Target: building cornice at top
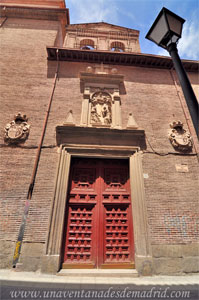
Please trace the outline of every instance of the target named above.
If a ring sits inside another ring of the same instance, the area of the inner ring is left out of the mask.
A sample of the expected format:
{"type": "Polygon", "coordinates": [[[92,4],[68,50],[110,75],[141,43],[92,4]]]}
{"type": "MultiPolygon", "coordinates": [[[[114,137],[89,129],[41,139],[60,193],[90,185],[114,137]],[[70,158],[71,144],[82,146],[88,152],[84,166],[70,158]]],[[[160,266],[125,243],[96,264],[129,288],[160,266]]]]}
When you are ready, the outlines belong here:
{"type": "Polygon", "coordinates": [[[94,23],[88,23],[74,24],[70,24],[66,26],[66,31],[70,34],[76,34],[80,37],[85,37],[83,36],[90,37],[97,37],[95,38],[104,37],[115,38],[118,40],[132,39],[137,40],[139,39],[139,31],[137,30],[132,29],[104,22],[98,22],[94,23]]]}
{"type": "Polygon", "coordinates": [[[35,7],[52,8],[66,8],[64,0],[2,0],[1,3],[1,5],[10,6],[14,6],[30,7],[34,8],[35,7]]]}
{"type": "Polygon", "coordinates": [[[41,6],[27,5],[21,5],[7,4],[1,3],[0,6],[0,13],[1,17],[12,18],[19,18],[34,19],[59,21],[62,23],[63,31],[65,31],[65,27],[69,22],[69,9],[65,8],[62,8],[54,6],[45,6],[39,5],[41,6]]]}
{"type": "MultiPolygon", "coordinates": [[[[172,60],[170,57],[149,54],[124,52],[107,51],[93,50],[71,49],[67,48],[47,47],[48,60],[57,60],[57,57],[61,61],[85,62],[94,63],[101,63],[115,65],[123,65],[143,67],[149,68],[172,69],[174,68],[172,60]],[[58,57],[57,54],[57,49],[58,51],[58,57]]],[[[186,71],[193,72],[198,72],[199,68],[199,62],[192,60],[182,60],[183,65],[186,71]]]]}
{"type": "Polygon", "coordinates": [[[77,29],[86,31],[86,30],[90,31],[91,30],[95,30],[98,32],[105,32],[103,29],[103,27],[108,27],[113,29],[112,33],[113,31],[117,32],[119,31],[120,33],[131,34],[137,36],[139,36],[139,30],[137,30],[113,24],[105,22],[95,22],[91,23],[87,23],[71,24],[67,25],[67,28],[65,28],[69,31],[76,31],[77,29]],[[93,27],[97,26],[96,27],[96,28],[93,27]],[[101,29],[102,27],[102,31],[101,29]]]}
{"type": "Polygon", "coordinates": [[[77,33],[78,31],[78,36],[96,37],[100,37],[107,36],[114,37],[118,39],[122,39],[131,38],[137,39],[139,36],[139,32],[137,35],[137,32],[133,31],[134,32],[123,31],[117,32],[119,31],[110,31],[108,32],[103,30],[93,29],[82,29],[78,28],[74,29],[68,28],[68,25],[66,28],[66,32],[73,33],[77,33]]]}
{"type": "MultiPolygon", "coordinates": [[[[7,21],[7,18],[28,19],[39,20],[58,21],[61,26],[62,39],[64,40],[66,33],[66,25],[70,23],[69,14],[69,9],[67,9],[64,0],[2,0],[0,4],[0,17],[7,21]]],[[[4,20],[2,24],[5,22],[4,20]]]]}

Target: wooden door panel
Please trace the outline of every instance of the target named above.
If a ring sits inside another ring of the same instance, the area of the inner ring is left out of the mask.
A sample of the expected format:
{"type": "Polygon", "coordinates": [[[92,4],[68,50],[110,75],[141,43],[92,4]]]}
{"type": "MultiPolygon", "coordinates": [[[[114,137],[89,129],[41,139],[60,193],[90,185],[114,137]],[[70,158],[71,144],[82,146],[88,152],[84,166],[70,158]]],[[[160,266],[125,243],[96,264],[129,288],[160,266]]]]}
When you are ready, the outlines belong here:
{"type": "Polygon", "coordinates": [[[67,201],[68,203],[68,216],[65,243],[64,259],[63,268],[89,268],[96,267],[97,248],[95,243],[97,232],[96,222],[93,221],[96,220],[97,200],[97,188],[96,190],[97,182],[96,167],[93,167],[93,163],[86,159],[77,159],[72,160],[69,190],[67,201]]]}
{"type": "Polygon", "coordinates": [[[129,268],[133,266],[134,251],[133,246],[133,237],[132,226],[131,209],[130,186],[128,165],[128,161],[118,160],[120,161],[110,160],[109,164],[103,164],[103,178],[104,180],[102,186],[102,202],[104,210],[104,238],[103,261],[102,267],[112,267],[116,268],[118,267],[129,268]]]}
{"type": "Polygon", "coordinates": [[[105,165],[104,168],[103,172],[103,176],[102,195],[102,199],[103,203],[116,203],[120,204],[125,203],[130,203],[130,190],[129,181],[128,166],[123,167],[125,166],[124,165],[119,168],[110,168],[105,165]]]}
{"type": "Polygon", "coordinates": [[[133,258],[133,249],[131,241],[131,237],[132,233],[131,228],[130,207],[128,204],[123,206],[119,205],[114,205],[105,205],[104,208],[104,264],[115,265],[113,266],[117,267],[117,263],[122,264],[126,265],[128,262],[128,266],[132,262],[133,258]]]}
{"type": "Polygon", "coordinates": [[[95,205],[70,205],[69,208],[66,243],[64,261],[64,266],[62,267],[68,268],[66,267],[82,264],[89,265],[95,267],[95,247],[94,242],[96,230],[94,222],[95,216],[95,205]]]}
{"type": "Polygon", "coordinates": [[[74,267],[84,267],[88,268],[93,267],[100,267],[104,268],[109,267],[120,268],[133,267],[134,252],[132,223],[130,190],[128,161],[122,160],[83,159],[76,158],[72,161],[70,182],[68,198],[68,217],[65,244],[64,260],[63,267],[67,268],[74,267]]]}
{"type": "Polygon", "coordinates": [[[92,168],[82,168],[78,167],[73,169],[72,182],[71,190],[83,190],[93,191],[95,187],[96,177],[96,169],[92,168]]]}
{"type": "Polygon", "coordinates": [[[128,173],[128,169],[120,167],[121,168],[110,168],[105,165],[104,168],[104,191],[110,191],[127,192],[128,188],[128,180],[129,176],[128,173]]]}
{"type": "Polygon", "coordinates": [[[106,220],[104,226],[105,224],[105,241],[104,262],[123,262],[130,261],[130,249],[128,233],[129,228],[128,223],[128,218],[127,207],[123,208],[118,207],[114,206],[107,206],[105,208],[106,220]]]}

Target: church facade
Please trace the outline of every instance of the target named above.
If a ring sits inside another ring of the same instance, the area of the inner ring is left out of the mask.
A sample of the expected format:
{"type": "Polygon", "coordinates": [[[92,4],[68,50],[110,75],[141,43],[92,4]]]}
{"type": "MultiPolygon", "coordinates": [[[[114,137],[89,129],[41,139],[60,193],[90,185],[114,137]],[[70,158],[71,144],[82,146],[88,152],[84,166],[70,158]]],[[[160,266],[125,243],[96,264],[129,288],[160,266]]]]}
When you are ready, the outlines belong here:
{"type": "MultiPolygon", "coordinates": [[[[63,0],[14,0],[4,0],[1,4],[0,32],[1,38],[1,105],[2,109],[1,128],[1,166],[2,170],[1,185],[1,268],[16,268],[27,271],[35,271],[40,270],[45,273],[56,273],[63,269],[135,269],[139,275],[165,274],[184,274],[198,272],[198,232],[199,228],[198,201],[198,141],[171,59],[167,57],[141,53],[139,43],[139,31],[102,22],[78,24],[70,24],[68,11],[63,0]]],[[[196,94],[198,87],[198,62],[183,60],[183,64],[196,94]]]]}

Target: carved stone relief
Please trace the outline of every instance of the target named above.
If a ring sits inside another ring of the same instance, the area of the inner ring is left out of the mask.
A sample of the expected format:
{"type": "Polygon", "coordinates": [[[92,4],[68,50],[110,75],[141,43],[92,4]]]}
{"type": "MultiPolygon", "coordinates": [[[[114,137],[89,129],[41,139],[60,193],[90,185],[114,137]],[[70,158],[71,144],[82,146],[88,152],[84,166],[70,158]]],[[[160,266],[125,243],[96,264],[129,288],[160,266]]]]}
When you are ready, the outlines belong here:
{"type": "Polygon", "coordinates": [[[112,100],[110,95],[106,92],[99,91],[99,92],[94,93],[91,99],[91,117],[90,115],[91,124],[108,125],[110,125],[112,122],[112,100]]]}
{"type": "Polygon", "coordinates": [[[189,132],[183,128],[183,123],[180,121],[175,121],[170,124],[171,129],[169,131],[169,139],[172,145],[176,150],[185,151],[190,151],[192,148],[192,139],[189,132]]]}
{"type": "Polygon", "coordinates": [[[4,128],[5,134],[4,139],[6,143],[10,143],[15,144],[24,143],[28,137],[30,129],[30,125],[27,123],[28,119],[26,116],[27,115],[21,115],[21,113],[18,113],[18,114],[14,116],[14,120],[13,120],[5,126],[5,130],[4,128]]]}
{"type": "Polygon", "coordinates": [[[105,66],[102,64],[97,66],[97,65],[88,66],[85,72],[80,72],[80,89],[83,93],[82,110],[81,119],[80,123],[82,126],[101,127],[122,128],[121,109],[121,93],[124,93],[123,82],[123,75],[118,75],[116,69],[110,70],[110,66],[105,66]]]}

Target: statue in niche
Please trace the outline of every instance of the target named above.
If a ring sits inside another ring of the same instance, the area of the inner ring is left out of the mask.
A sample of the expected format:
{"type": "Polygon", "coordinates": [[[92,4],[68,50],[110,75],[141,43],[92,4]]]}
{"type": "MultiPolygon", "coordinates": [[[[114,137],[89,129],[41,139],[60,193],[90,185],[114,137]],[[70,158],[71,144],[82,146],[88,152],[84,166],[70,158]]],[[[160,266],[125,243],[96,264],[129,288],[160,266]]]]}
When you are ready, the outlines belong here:
{"type": "Polygon", "coordinates": [[[112,109],[111,105],[112,101],[111,97],[108,93],[104,92],[95,92],[91,100],[91,124],[106,125],[110,125],[112,121],[112,109]]]}

